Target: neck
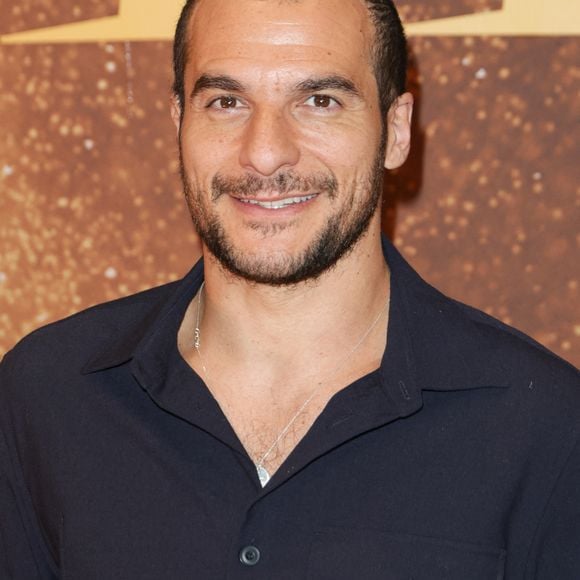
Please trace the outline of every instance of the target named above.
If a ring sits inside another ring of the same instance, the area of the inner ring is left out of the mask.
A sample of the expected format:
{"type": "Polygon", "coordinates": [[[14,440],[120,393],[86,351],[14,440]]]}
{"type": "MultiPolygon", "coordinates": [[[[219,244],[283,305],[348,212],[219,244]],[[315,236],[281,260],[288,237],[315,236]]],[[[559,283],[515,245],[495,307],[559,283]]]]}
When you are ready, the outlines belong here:
{"type": "MultiPolygon", "coordinates": [[[[201,323],[204,351],[211,361],[212,353],[220,353],[214,359],[227,357],[229,363],[242,369],[249,366],[261,377],[282,379],[287,372],[296,373],[298,364],[311,373],[314,364],[324,368],[326,359],[329,367],[336,364],[336,360],[352,347],[386,305],[389,291],[388,272],[381,249],[380,233],[376,227],[364,236],[348,255],[339,261],[336,266],[315,281],[309,281],[290,287],[274,287],[250,283],[227,274],[210,256],[205,262],[205,285],[201,323]]],[[[187,340],[192,345],[194,314],[189,317],[187,340]]],[[[191,311],[197,311],[196,303],[192,303],[191,311]]]]}

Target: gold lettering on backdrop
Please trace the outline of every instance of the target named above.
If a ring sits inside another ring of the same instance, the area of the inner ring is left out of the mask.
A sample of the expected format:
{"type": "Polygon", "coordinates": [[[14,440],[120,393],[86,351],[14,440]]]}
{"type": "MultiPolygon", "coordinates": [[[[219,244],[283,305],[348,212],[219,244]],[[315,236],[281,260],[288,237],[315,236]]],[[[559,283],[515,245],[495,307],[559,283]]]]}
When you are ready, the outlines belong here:
{"type": "MultiPolygon", "coordinates": [[[[580,5],[570,0],[505,0],[501,10],[478,13],[423,22],[410,23],[406,27],[410,36],[455,36],[488,35],[503,36],[535,35],[554,36],[580,34],[580,5]]],[[[0,44],[21,44],[150,40],[171,40],[178,15],[184,0],[147,0],[147,10],[143,10],[143,0],[121,0],[119,15],[42,29],[0,36],[0,44]]]]}

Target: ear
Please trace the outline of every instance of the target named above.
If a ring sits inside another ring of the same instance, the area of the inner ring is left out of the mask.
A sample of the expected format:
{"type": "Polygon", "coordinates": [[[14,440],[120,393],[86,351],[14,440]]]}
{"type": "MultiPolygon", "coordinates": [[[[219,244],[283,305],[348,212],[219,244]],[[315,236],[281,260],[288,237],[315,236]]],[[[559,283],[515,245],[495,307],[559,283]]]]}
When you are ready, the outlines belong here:
{"type": "Polygon", "coordinates": [[[397,97],[391,106],[387,114],[387,143],[384,167],[390,170],[398,168],[404,163],[408,156],[410,150],[411,138],[411,123],[413,108],[413,98],[412,94],[407,92],[397,97]]]}
{"type": "Polygon", "coordinates": [[[181,106],[178,99],[176,95],[171,96],[171,103],[170,110],[172,119],[176,128],[177,136],[179,139],[179,135],[181,120],[181,106]]]}

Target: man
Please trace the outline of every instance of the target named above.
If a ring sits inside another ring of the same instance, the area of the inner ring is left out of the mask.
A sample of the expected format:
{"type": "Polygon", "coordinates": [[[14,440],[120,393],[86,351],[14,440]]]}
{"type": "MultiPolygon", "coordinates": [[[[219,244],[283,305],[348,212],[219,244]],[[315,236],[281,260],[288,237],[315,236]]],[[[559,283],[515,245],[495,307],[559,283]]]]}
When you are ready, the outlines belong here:
{"type": "Polygon", "coordinates": [[[204,259],[180,282],[97,307],[32,334],[5,358],[1,368],[0,525],[2,579],[331,579],[570,580],[580,578],[580,394],[577,371],[528,338],[477,311],[446,298],[420,279],[379,231],[382,172],[402,165],[409,151],[412,97],[404,92],[405,41],[395,9],[389,0],[200,0],[187,2],[176,33],[173,115],[178,135],[186,200],[203,244],[204,259]]]}

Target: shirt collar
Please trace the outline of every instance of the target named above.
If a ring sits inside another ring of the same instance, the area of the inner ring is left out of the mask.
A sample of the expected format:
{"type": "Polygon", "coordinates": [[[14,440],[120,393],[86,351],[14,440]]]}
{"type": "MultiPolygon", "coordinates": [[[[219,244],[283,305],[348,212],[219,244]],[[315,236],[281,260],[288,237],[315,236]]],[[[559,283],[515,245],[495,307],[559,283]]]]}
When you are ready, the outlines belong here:
{"type": "MultiPolygon", "coordinates": [[[[497,323],[482,313],[449,299],[424,281],[411,267],[387,238],[383,236],[383,251],[391,273],[391,302],[387,348],[380,371],[386,373],[396,365],[406,379],[400,386],[403,396],[400,413],[415,412],[421,390],[451,391],[477,388],[509,386],[506,362],[490,327],[497,323]]],[[[84,374],[115,367],[135,359],[140,362],[141,371],[159,385],[167,372],[167,366],[177,342],[177,333],[187,307],[199,288],[203,279],[203,260],[200,260],[181,281],[170,285],[143,317],[125,322],[124,328],[119,328],[106,347],[93,354],[83,369],[84,374]]]]}
{"type": "MultiPolygon", "coordinates": [[[[131,296],[126,299],[132,301],[143,295],[142,304],[151,300],[152,304],[144,304],[146,313],[143,317],[131,317],[122,321],[123,326],[116,329],[115,338],[111,337],[107,345],[96,351],[88,360],[82,370],[83,374],[87,374],[119,366],[132,360],[141,352],[148,351],[152,344],[158,342],[167,346],[177,342],[177,331],[188,305],[195,295],[203,280],[203,259],[200,259],[183,279],[160,288],[162,296],[157,300],[146,297],[148,291],[140,295],[131,296]]],[[[165,349],[154,357],[158,358],[164,355],[165,349]]]]}
{"type": "Polygon", "coordinates": [[[447,297],[427,283],[415,272],[389,240],[383,237],[383,249],[391,274],[391,299],[395,306],[394,310],[400,314],[400,329],[395,336],[389,336],[389,340],[404,340],[408,369],[419,389],[440,391],[509,386],[506,364],[497,340],[497,333],[490,329],[498,322],[483,313],[447,297]]]}

